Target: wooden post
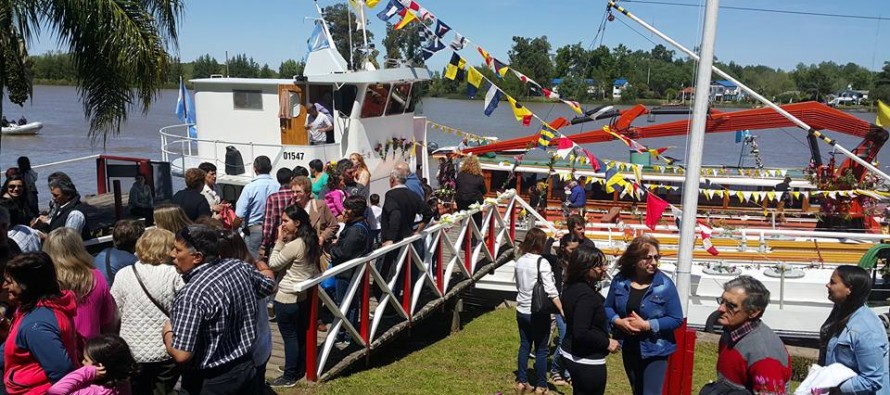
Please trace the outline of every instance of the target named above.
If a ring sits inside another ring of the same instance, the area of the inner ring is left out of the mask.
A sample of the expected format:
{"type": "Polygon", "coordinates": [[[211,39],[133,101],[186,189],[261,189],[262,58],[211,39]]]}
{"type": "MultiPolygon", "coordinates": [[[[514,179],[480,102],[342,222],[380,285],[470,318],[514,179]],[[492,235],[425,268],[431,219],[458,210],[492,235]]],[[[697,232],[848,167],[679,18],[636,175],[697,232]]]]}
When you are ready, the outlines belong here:
{"type": "Polygon", "coordinates": [[[317,331],[318,309],[319,304],[318,285],[314,285],[310,291],[310,312],[309,323],[307,328],[306,361],[306,380],[309,382],[318,382],[317,367],[317,348],[318,335],[317,331]]]}
{"type": "Polygon", "coordinates": [[[113,183],[114,205],[115,209],[115,221],[121,220],[122,216],[122,198],[121,185],[120,180],[114,180],[113,183]]]}

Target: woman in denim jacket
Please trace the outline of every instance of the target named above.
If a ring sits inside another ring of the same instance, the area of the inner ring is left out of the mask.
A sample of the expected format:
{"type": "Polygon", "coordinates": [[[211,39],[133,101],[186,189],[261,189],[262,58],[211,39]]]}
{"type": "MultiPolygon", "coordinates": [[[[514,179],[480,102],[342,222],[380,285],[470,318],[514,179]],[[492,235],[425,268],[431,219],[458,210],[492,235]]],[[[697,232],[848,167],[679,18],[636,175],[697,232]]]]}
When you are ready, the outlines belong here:
{"type": "Polygon", "coordinates": [[[677,349],[673,331],[682,323],[683,315],[676,287],[672,280],[657,268],[660,257],[658,241],[653,236],[644,235],[633,239],[625,252],[618,260],[619,272],[612,283],[605,304],[606,314],[613,333],[622,343],[622,360],[634,395],[660,395],[668,364],[667,359],[677,349]]]}
{"type": "Polygon", "coordinates": [[[884,327],[879,319],[865,304],[871,289],[871,278],[866,270],[856,266],[843,265],[834,271],[828,284],[828,297],[835,305],[820,331],[820,365],[825,366],[835,363],[839,363],[853,370],[858,375],[847,380],[837,387],[831,389],[830,394],[861,394],[890,395],[890,372],[888,372],[888,340],[884,327]]]}

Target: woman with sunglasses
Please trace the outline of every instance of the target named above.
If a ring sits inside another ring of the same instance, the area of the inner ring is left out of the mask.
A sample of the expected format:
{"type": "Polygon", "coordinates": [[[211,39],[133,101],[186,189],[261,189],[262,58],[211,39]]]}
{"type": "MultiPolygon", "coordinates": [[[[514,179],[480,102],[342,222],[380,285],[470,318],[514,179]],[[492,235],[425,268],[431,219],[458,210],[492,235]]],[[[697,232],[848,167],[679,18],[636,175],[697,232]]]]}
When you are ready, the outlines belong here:
{"type": "Polygon", "coordinates": [[[558,350],[562,359],[562,364],[571,373],[573,392],[579,394],[603,395],[606,385],[606,370],[605,359],[608,354],[617,352],[621,349],[618,341],[609,337],[608,324],[605,313],[603,296],[595,290],[596,283],[602,280],[605,272],[605,257],[602,251],[591,245],[581,245],[571,254],[566,271],[565,287],[560,297],[565,313],[566,333],[558,350]]]}
{"type": "Polygon", "coordinates": [[[32,211],[29,199],[31,194],[26,181],[20,174],[14,174],[6,179],[2,188],[2,198],[9,199],[10,203],[6,206],[11,212],[11,218],[17,218],[17,222],[9,225],[25,225],[29,226],[32,219],[36,218],[36,213],[32,211]]]}
{"type": "Polygon", "coordinates": [[[660,395],[668,364],[667,359],[677,349],[673,331],[682,323],[683,315],[676,287],[672,280],[658,269],[660,257],[658,241],[652,236],[644,235],[634,239],[618,261],[619,273],[611,284],[605,304],[605,310],[610,324],[617,339],[621,340],[623,363],[634,395],[660,395]]]}

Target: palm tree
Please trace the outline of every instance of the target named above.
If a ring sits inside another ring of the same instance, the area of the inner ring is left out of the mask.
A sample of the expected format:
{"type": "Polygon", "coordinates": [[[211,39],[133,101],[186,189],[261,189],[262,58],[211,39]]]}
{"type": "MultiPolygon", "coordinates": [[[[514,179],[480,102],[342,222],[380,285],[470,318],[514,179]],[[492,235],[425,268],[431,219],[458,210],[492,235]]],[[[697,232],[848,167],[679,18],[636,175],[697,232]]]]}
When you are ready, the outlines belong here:
{"type": "Polygon", "coordinates": [[[70,52],[76,73],[75,77],[85,116],[90,120],[89,136],[94,139],[102,138],[103,145],[109,135],[116,135],[131,106],[141,106],[143,113],[147,112],[166,79],[167,66],[171,58],[167,50],[178,51],[178,20],[181,16],[183,5],[181,0],[0,0],[0,104],[4,93],[8,93],[12,102],[22,105],[32,94],[27,45],[41,31],[50,33],[70,52]]]}

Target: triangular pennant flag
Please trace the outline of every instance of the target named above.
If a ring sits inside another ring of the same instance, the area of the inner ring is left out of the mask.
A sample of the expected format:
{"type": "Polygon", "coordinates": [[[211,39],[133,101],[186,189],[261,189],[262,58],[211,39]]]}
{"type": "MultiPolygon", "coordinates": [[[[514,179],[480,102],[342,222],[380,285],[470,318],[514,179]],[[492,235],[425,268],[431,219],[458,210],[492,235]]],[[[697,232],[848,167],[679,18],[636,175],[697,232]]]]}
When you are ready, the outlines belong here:
{"type": "Polygon", "coordinates": [[[493,72],[497,74],[499,78],[503,79],[509,69],[507,65],[492,57],[489,65],[493,72]]]}
{"type": "Polygon", "coordinates": [[[657,225],[666,209],[670,204],[653,193],[648,193],[646,201],[646,214],[645,223],[651,230],[655,230],[657,225]]]}
{"type": "Polygon", "coordinates": [[[525,126],[529,126],[532,118],[532,112],[519,103],[513,98],[507,94],[507,99],[511,106],[515,117],[517,121],[521,122],[525,126]]]}
{"type": "Polygon", "coordinates": [[[767,197],[769,200],[770,201],[775,201],[776,199],[776,194],[774,191],[770,191],[766,193],[767,197]]]}
{"type": "Polygon", "coordinates": [[[522,73],[514,69],[510,69],[520,80],[522,82],[526,84],[530,83],[536,86],[539,86],[539,84],[522,73]]]}
{"type": "Polygon", "coordinates": [[[742,194],[744,198],[743,201],[747,203],[752,197],[752,192],[747,191],[743,191],[742,194]]]}
{"type": "Polygon", "coordinates": [[[487,93],[485,99],[485,106],[484,113],[486,116],[490,116],[492,112],[496,109],[500,100],[501,94],[500,90],[492,84],[487,93]]]}
{"type": "Polygon", "coordinates": [[[407,9],[403,9],[399,14],[402,16],[402,20],[395,26],[394,30],[399,30],[403,28],[408,24],[413,21],[417,19],[417,18],[411,10],[407,9]]]}
{"type": "Polygon", "coordinates": [[[603,169],[605,168],[605,164],[591,153],[588,150],[584,149],[583,151],[587,157],[592,167],[595,172],[599,172],[603,169]]]}
{"type": "Polygon", "coordinates": [[[466,60],[464,59],[458,54],[454,52],[449,63],[446,67],[446,71],[444,77],[450,80],[455,80],[460,75],[466,67],[466,60]]]}
{"type": "Polygon", "coordinates": [[[606,177],[605,175],[606,183],[606,193],[612,193],[616,190],[615,186],[623,187],[626,182],[621,174],[614,166],[606,171],[606,177]]]}
{"type": "Polygon", "coordinates": [[[422,48],[422,55],[424,60],[428,60],[431,57],[437,52],[442,50],[445,48],[445,44],[438,39],[433,39],[428,46],[422,48]]]}
{"type": "Polygon", "coordinates": [[[473,67],[467,67],[467,94],[470,99],[474,98],[476,94],[480,88],[483,80],[483,75],[473,67]]]}
{"type": "Polygon", "coordinates": [[[580,115],[583,115],[583,111],[579,103],[575,101],[572,101],[560,99],[563,103],[567,105],[575,112],[580,115]]]}
{"type": "Polygon", "coordinates": [[[715,256],[720,255],[718,251],[711,241],[712,228],[711,228],[700,221],[697,222],[700,228],[700,233],[702,240],[703,248],[710,254],[715,256]]]}
{"type": "Polygon", "coordinates": [[[560,97],[557,93],[553,92],[552,91],[545,88],[541,88],[542,93],[545,98],[552,99],[559,99],[560,97]]]}
{"type": "Polygon", "coordinates": [[[680,228],[681,226],[682,215],[682,211],[677,208],[676,206],[671,205],[671,210],[675,220],[675,224],[677,228],[680,228]]]}
{"type": "Polygon", "coordinates": [[[883,128],[890,127],[890,107],[882,101],[878,99],[878,106],[877,117],[875,123],[878,126],[883,128]]]}
{"type": "Polygon", "coordinates": [[[374,8],[379,2],[379,0],[365,0],[365,3],[368,8],[374,8]]]}
{"type": "Polygon", "coordinates": [[[641,183],[643,181],[641,173],[641,166],[637,165],[632,165],[632,171],[633,169],[635,179],[637,183],[641,183]]]}
{"type": "Polygon", "coordinates": [[[377,14],[378,18],[385,22],[386,22],[401,11],[405,7],[395,0],[389,0],[387,7],[377,14]]]}
{"type": "Polygon", "coordinates": [[[792,192],[792,194],[795,199],[799,199],[800,198],[800,194],[802,193],[796,191],[794,192],[792,192]]]}
{"type": "Polygon", "coordinates": [[[556,151],[558,156],[564,159],[567,156],[574,151],[576,144],[567,137],[563,137],[558,140],[557,151],[556,151]]]}
{"type": "Polygon", "coordinates": [[[453,50],[458,51],[462,50],[466,45],[467,43],[467,39],[459,33],[455,33],[455,35],[454,39],[450,44],[450,46],[453,50]]]}
{"type": "Polygon", "coordinates": [[[440,20],[436,21],[435,35],[439,37],[439,38],[443,38],[445,34],[449,32],[451,29],[449,26],[440,20]]]}

